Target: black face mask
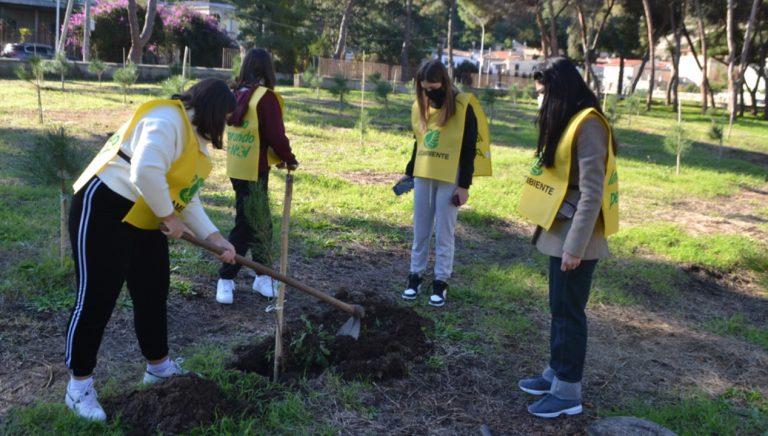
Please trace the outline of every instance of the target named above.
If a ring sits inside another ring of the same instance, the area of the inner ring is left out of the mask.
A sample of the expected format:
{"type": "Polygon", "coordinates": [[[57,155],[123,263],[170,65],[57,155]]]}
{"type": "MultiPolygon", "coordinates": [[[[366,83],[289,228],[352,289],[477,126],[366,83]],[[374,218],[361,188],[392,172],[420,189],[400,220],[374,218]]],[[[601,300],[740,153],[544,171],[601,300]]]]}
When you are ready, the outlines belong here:
{"type": "Polygon", "coordinates": [[[437,106],[441,106],[444,100],[446,94],[445,89],[441,87],[442,88],[426,90],[425,89],[425,93],[430,100],[437,106]]]}

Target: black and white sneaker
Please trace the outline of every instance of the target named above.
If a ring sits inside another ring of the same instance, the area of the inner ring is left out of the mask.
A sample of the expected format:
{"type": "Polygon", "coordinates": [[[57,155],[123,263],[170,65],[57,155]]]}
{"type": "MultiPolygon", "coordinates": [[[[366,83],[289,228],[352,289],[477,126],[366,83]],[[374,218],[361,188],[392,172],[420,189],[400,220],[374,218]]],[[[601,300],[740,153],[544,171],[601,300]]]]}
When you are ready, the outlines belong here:
{"type": "Polygon", "coordinates": [[[448,284],[446,282],[439,280],[433,280],[433,292],[429,300],[429,305],[437,307],[444,306],[448,288],[448,284]]]}
{"type": "Polygon", "coordinates": [[[418,295],[421,289],[422,280],[419,275],[415,273],[411,273],[408,277],[408,283],[407,287],[400,296],[405,300],[414,300],[418,295]]]}

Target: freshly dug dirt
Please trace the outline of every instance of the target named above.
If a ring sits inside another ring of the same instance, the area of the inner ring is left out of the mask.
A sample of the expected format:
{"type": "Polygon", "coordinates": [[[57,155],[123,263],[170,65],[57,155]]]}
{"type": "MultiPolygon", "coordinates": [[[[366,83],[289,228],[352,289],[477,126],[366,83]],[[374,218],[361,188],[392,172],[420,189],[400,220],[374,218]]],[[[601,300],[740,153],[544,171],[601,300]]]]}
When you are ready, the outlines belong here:
{"type": "Polygon", "coordinates": [[[174,377],[155,386],[132,392],[125,397],[105,406],[109,417],[120,413],[122,422],[130,428],[129,435],[164,434],[179,434],[201,425],[211,424],[217,415],[232,414],[238,409],[237,405],[227,401],[215,383],[192,374],[174,377]]]}
{"type": "MultiPolygon", "coordinates": [[[[432,322],[418,315],[413,309],[370,300],[360,303],[366,309],[366,316],[362,319],[360,337],[356,340],[348,336],[336,336],[335,332],[349,317],[341,311],[332,310],[316,315],[304,315],[302,319],[287,323],[283,338],[284,362],[283,379],[288,380],[305,375],[310,376],[318,374],[328,367],[333,367],[338,374],[348,380],[360,378],[379,381],[406,377],[410,364],[423,362],[425,355],[431,351],[432,347],[425,334],[426,330],[432,326],[432,322]]],[[[267,376],[272,376],[275,337],[272,336],[256,344],[239,347],[235,352],[236,358],[231,367],[248,372],[255,372],[267,376]]]]}

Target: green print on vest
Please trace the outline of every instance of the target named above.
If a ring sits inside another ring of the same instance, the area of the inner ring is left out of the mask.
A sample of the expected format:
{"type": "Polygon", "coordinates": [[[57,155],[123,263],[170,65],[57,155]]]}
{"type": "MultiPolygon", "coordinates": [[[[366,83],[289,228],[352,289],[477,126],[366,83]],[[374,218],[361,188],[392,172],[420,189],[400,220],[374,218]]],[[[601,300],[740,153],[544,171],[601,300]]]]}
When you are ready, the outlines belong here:
{"type": "Polygon", "coordinates": [[[424,147],[430,150],[434,149],[438,146],[440,134],[440,130],[429,130],[426,134],[424,140],[424,147]]]}
{"type": "Polygon", "coordinates": [[[530,171],[532,176],[539,176],[543,174],[543,171],[537,160],[532,166],[530,171]]]}
{"type": "Polygon", "coordinates": [[[252,148],[252,144],[251,146],[245,146],[241,144],[230,144],[228,148],[228,154],[237,157],[245,159],[248,155],[252,148]]]}
{"type": "Polygon", "coordinates": [[[241,123],[243,124],[239,127],[241,127],[245,129],[246,128],[248,128],[249,122],[248,120],[245,120],[241,123]]]}
{"type": "Polygon", "coordinates": [[[179,194],[180,199],[185,203],[188,204],[192,199],[195,194],[200,188],[204,184],[204,179],[199,177],[200,176],[194,175],[191,185],[187,188],[182,189],[179,194]]]}
{"type": "Polygon", "coordinates": [[[611,192],[610,195],[610,200],[609,209],[611,209],[614,205],[618,205],[619,201],[619,192],[611,192]]]}
{"type": "Polygon", "coordinates": [[[614,171],[609,179],[608,184],[608,185],[612,185],[618,182],[618,175],[616,171],[614,171]]]}

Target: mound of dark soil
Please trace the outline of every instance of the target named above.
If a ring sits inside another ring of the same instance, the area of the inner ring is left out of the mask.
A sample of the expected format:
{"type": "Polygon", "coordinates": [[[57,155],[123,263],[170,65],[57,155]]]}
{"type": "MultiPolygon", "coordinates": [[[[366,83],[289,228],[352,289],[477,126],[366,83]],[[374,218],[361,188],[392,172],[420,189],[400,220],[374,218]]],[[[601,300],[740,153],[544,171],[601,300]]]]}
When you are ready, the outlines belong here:
{"type": "MultiPolygon", "coordinates": [[[[362,303],[367,315],[362,319],[360,335],[357,340],[347,336],[335,336],[336,331],[349,317],[342,312],[334,310],[315,315],[303,315],[302,319],[287,322],[283,338],[284,360],[283,378],[289,380],[296,377],[316,375],[331,366],[345,379],[365,378],[378,381],[406,377],[408,364],[423,362],[424,357],[431,351],[432,345],[426,338],[425,331],[432,327],[432,322],[420,316],[411,308],[380,302],[367,301],[362,303]]],[[[273,336],[254,345],[242,346],[235,350],[236,358],[231,367],[242,371],[255,372],[267,376],[272,376],[275,337],[273,336]]]]}
{"type": "Polygon", "coordinates": [[[108,409],[114,409],[110,415],[116,412],[121,414],[121,420],[129,430],[129,435],[164,434],[176,434],[183,433],[197,426],[210,424],[214,421],[216,414],[234,414],[237,406],[227,401],[216,383],[191,374],[174,377],[150,388],[132,392],[128,396],[109,405],[108,409]]]}

